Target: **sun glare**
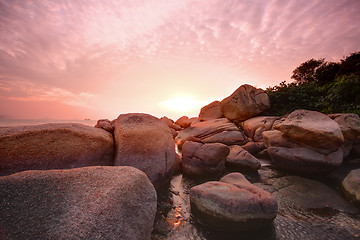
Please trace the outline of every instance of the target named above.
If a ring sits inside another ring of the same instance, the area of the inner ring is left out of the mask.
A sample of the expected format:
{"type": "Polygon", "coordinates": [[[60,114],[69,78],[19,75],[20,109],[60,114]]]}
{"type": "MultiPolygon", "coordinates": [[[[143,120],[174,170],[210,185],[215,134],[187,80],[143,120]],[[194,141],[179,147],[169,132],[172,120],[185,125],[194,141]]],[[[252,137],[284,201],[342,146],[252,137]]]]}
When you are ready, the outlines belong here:
{"type": "Polygon", "coordinates": [[[182,97],[178,97],[161,102],[159,104],[169,110],[181,113],[185,113],[198,108],[201,107],[202,107],[203,102],[201,101],[194,100],[192,97],[184,96],[180,96],[182,97]]]}

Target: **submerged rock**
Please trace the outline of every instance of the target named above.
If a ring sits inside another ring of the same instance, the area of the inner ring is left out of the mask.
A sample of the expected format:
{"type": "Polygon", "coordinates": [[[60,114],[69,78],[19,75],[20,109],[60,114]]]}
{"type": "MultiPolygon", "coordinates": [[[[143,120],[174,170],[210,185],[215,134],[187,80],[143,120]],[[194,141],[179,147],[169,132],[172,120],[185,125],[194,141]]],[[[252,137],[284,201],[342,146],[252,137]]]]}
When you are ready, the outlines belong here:
{"type": "Polygon", "coordinates": [[[128,239],[150,239],[157,206],[157,197],[155,189],[144,173],[132,167],[88,167],[68,170],[27,171],[3,177],[0,177],[0,239],[6,239],[128,239]]]}
{"type": "Polygon", "coordinates": [[[224,115],[224,116],[230,120],[243,121],[255,116],[260,113],[269,108],[270,108],[270,100],[267,94],[261,89],[254,88],[253,86],[245,84],[239,87],[233,94],[226,98],[221,101],[221,111],[224,115]]]}
{"type": "Polygon", "coordinates": [[[343,181],[342,184],[343,191],[346,196],[349,200],[354,202],[360,205],[360,167],[359,169],[353,170],[349,173],[343,181]]]}
{"type": "Polygon", "coordinates": [[[219,182],[211,181],[191,188],[190,193],[191,208],[193,213],[199,221],[215,230],[226,231],[251,231],[263,228],[271,224],[277,214],[277,201],[271,194],[255,186],[246,180],[242,174],[238,173],[231,173],[222,178],[219,182]]]}
{"type": "Polygon", "coordinates": [[[225,169],[225,164],[226,158],[229,153],[229,149],[226,145],[218,143],[209,143],[205,144],[194,142],[186,141],[182,147],[182,167],[183,173],[193,176],[207,176],[205,175],[215,176],[221,174],[225,169]]]}
{"type": "Polygon", "coordinates": [[[254,170],[258,170],[261,166],[261,165],[260,161],[243,148],[237,145],[233,145],[228,148],[230,148],[230,152],[226,160],[226,164],[234,167],[243,168],[248,168],[254,170]]]}
{"type": "Polygon", "coordinates": [[[116,152],[114,164],[118,166],[133,166],[145,172],[156,188],[169,182],[173,174],[175,161],[175,144],[169,128],[159,119],[148,114],[134,113],[129,114],[123,114],[118,117],[115,122],[115,128],[114,135],[116,147],[116,152]]]}
{"type": "Polygon", "coordinates": [[[68,123],[60,123],[58,124],[47,124],[32,126],[28,126],[5,128],[0,128],[0,175],[5,175],[27,170],[65,169],[89,166],[104,165],[113,165],[114,143],[112,134],[102,129],[92,127],[80,124],[68,123]]]}

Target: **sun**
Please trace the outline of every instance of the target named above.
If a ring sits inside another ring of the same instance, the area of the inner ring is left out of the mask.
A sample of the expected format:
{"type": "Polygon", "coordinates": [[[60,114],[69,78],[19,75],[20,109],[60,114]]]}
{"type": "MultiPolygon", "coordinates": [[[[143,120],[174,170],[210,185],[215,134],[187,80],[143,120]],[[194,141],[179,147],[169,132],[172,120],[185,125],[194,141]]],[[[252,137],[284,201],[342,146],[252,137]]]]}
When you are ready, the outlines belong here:
{"type": "Polygon", "coordinates": [[[187,96],[182,96],[174,98],[158,103],[168,110],[181,113],[186,113],[193,110],[198,109],[202,107],[203,101],[198,101],[191,97],[187,96]]]}

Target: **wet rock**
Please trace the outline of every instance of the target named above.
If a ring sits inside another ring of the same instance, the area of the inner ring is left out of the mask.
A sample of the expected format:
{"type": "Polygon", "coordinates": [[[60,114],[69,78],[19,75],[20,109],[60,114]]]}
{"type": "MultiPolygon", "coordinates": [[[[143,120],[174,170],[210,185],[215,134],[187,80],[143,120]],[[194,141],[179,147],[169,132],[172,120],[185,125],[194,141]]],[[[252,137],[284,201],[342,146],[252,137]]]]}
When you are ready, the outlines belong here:
{"type": "Polygon", "coordinates": [[[264,143],[265,142],[249,142],[244,145],[242,145],[242,148],[249,152],[250,154],[255,155],[264,150],[266,147],[264,143]]]}
{"type": "Polygon", "coordinates": [[[98,119],[96,126],[95,124],[95,128],[100,128],[105,130],[111,133],[113,133],[114,129],[114,125],[113,124],[110,120],[106,119],[100,119],[99,121],[98,119]]]}
{"type": "Polygon", "coordinates": [[[212,176],[216,176],[222,173],[225,169],[225,164],[226,158],[229,153],[229,149],[226,145],[218,143],[209,143],[205,144],[194,142],[186,141],[182,147],[182,167],[183,173],[193,176],[204,176],[208,175],[212,176]]]}
{"type": "Polygon", "coordinates": [[[150,239],[156,211],[156,202],[157,198],[155,189],[144,173],[132,167],[87,167],[68,170],[27,171],[3,177],[0,177],[0,234],[1,239],[138,239],[150,239]]]}
{"type": "Polygon", "coordinates": [[[338,124],[327,116],[321,113],[315,111],[303,110],[296,110],[287,117],[285,121],[275,127],[282,132],[293,141],[300,142],[311,146],[317,148],[326,149],[332,151],[336,151],[344,141],[344,137],[342,133],[338,124]]]}
{"type": "Polygon", "coordinates": [[[255,141],[261,141],[263,140],[262,133],[263,132],[271,129],[275,121],[280,119],[279,117],[261,116],[257,116],[259,117],[254,117],[247,120],[241,123],[242,128],[247,137],[251,138],[255,141]]]}
{"type": "Polygon", "coordinates": [[[261,166],[261,165],[260,161],[240,146],[236,145],[233,145],[228,148],[230,148],[230,152],[228,156],[227,155],[226,163],[227,165],[239,168],[248,168],[254,170],[258,170],[261,166]]]}
{"type": "Polygon", "coordinates": [[[253,86],[246,84],[239,87],[233,94],[226,98],[221,101],[221,111],[225,117],[230,120],[243,121],[255,116],[260,113],[269,108],[270,108],[270,101],[268,95],[261,89],[254,88],[253,86]]]}
{"type": "Polygon", "coordinates": [[[57,169],[67,169],[87,166],[106,165],[113,165],[114,142],[112,134],[102,129],[90,127],[81,124],[67,123],[59,124],[47,124],[32,126],[4,128],[0,128],[0,175],[6,175],[26,170],[57,169]]]}
{"type": "Polygon", "coordinates": [[[216,230],[225,231],[250,231],[263,228],[271,224],[277,214],[277,203],[275,198],[269,193],[249,183],[241,173],[231,173],[222,178],[219,182],[208,182],[191,188],[190,193],[190,197],[192,212],[200,222],[216,230]]]}
{"type": "Polygon", "coordinates": [[[354,202],[360,205],[360,167],[359,169],[353,170],[349,173],[343,181],[342,184],[343,191],[346,196],[349,200],[354,202]]]}
{"type": "Polygon", "coordinates": [[[272,161],[273,161],[276,166],[282,169],[294,172],[306,174],[324,174],[328,173],[336,167],[340,166],[343,160],[343,154],[341,149],[335,152],[325,155],[317,152],[311,149],[303,148],[294,148],[274,147],[270,147],[267,149],[272,161]]]}
{"type": "Polygon", "coordinates": [[[190,127],[179,132],[178,136],[176,137],[176,141],[181,144],[190,138],[194,138],[198,141],[208,141],[206,142],[222,141],[222,143],[232,144],[236,143],[240,143],[245,144],[247,140],[242,133],[241,133],[236,125],[225,118],[216,119],[192,124],[190,127]]]}
{"type": "Polygon", "coordinates": [[[114,135],[116,147],[115,164],[117,166],[133,166],[145,172],[156,188],[169,182],[173,174],[175,159],[175,146],[174,141],[169,129],[162,121],[157,118],[147,114],[137,113],[133,113],[129,114],[123,114],[118,117],[115,122],[115,128],[114,135]]]}
{"type": "Polygon", "coordinates": [[[224,117],[221,111],[220,107],[220,103],[219,101],[215,101],[201,108],[199,115],[199,120],[201,121],[205,121],[214,119],[223,118],[224,117]]]}
{"type": "MultiPolygon", "coordinates": [[[[353,206],[341,197],[339,193],[324,184],[317,181],[297,176],[287,176],[279,178],[270,179],[264,188],[275,196],[279,204],[279,214],[292,218],[298,219],[301,215],[310,217],[315,213],[321,215],[320,210],[328,210],[329,215],[332,211],[334,216],[335,214],[340,212],[344,212],[352,214],[357,214],[360,210],[353,206]]],[[[313,216],[315,221],[322,221],[324,220],[320,217],[313,216]]]]}
{"type": "Polygon", "coordinates": [[[188,128],[192,123],[192,122],[187,116],[183,116],[181,117],[177,120],[176,120],[175,124],[181,127],[182,128],[188,128]]]}

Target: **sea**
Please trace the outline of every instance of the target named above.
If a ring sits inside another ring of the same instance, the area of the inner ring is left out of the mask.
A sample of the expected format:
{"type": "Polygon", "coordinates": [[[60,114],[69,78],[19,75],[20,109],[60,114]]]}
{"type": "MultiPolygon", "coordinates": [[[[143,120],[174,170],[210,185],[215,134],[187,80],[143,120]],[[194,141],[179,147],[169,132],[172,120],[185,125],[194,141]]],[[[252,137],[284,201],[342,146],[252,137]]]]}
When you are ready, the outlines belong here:
{"type": "Polygon", "coordinates": [[[97,122],[97,120],[86,119],[82,120],[70,120],[50,119],[12,119],[0,118],[0,126],[1,128],[6,127],[24,126],[37,125],[51,123],[78,123],[90,126],[95,126],[97,122]]]}

